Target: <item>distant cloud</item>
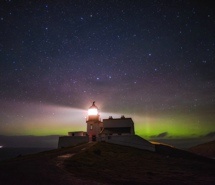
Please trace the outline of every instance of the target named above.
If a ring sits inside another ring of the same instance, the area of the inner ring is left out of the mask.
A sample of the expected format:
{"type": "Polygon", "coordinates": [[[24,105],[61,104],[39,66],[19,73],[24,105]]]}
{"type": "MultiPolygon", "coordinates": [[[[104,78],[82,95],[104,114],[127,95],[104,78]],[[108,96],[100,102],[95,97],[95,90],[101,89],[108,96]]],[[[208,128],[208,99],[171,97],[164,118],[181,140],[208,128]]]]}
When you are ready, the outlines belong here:
{"type": "Polygon", "coordinates": [[[162,132],[164,133],[159,133],[161,134],[151,136],[151,138],[164,138],[168,136],[168,132],[162,132]]]}
{"type": "Polygon", "coordinates": [[[215,131],[213,132],[209,132],[209,133],[204,136],[206,137],[210,137],[211,138],[215,137],[215,131]]]}
{"type": "Polygon", "coordinates": [[[168,132],[162,132],[164,133],[160,133],[157,137],[166,137],[168,134],[168,132]]]}

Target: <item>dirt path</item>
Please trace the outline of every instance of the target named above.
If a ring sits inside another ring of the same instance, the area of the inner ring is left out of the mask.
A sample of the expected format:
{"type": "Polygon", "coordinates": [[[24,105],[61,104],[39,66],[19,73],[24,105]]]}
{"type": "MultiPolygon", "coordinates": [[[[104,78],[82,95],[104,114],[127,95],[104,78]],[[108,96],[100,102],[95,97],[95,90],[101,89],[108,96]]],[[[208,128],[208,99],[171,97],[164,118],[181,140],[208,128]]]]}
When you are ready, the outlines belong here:
{"type": "Polygon", "coordinates": [[[64,168],[63,164],[65,160],[79,153],[84,151],[84,150],[88,149],[97,143],[95,142],[90,142],[92,143],[85,144],[72,148],[72,150],[66,151],[63,153],[59,155],[53,160],[54,164],[57,164],[55,165],[63,170],[64,170],[64,168]]]}

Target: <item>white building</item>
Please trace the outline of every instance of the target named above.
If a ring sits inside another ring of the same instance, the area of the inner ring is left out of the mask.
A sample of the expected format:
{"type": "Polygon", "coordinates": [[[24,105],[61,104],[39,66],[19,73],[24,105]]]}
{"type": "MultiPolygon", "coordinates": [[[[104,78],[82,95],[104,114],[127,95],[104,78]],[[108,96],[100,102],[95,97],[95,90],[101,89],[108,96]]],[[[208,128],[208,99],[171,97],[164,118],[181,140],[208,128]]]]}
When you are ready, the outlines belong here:
{"type": "Polygon", "coordinates": [[[141,149],[147,149],[145,150],[155,151],[155,148],[153,144],[142,138],[137,135],[135,135],[134,123],[132,119],[130,118],[126,118],[123,116],[120,118],[115,119],[110,116],[109,119],[103,119],[103,123],[101,120],[98,107],[94,104],[96,103],[94,101],[92,105],[88,110],[88,114],[86,122],[87,124],[87,132],[82,131],[78,132],[70,132],[69,131],[68,136],[65,136],[59,137],[58,148],[67,147],[77,145],[82,143],[99,141],[104,141],[110,143],[118,144],[122,145],[129,146],[141,149]]]}

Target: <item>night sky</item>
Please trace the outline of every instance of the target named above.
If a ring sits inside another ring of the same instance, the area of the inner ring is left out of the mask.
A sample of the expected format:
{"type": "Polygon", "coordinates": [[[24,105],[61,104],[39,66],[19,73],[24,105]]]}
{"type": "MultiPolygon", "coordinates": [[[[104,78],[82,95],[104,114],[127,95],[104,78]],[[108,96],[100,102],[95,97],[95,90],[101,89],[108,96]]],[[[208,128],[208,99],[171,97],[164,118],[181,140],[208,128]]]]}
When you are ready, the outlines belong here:
{"type": "Polygon", "coordinates": [[[133,118],[136,129],[136,134],[149,139],[162,139],[215,138],[215,16],[212,1],[177,0],[171,1],[150,0],[146,1],[122,0],[49,1],[20,1],[6,0],[0,2],[0,135],[35,135],[39,136],[52,135],[66,135],[68,131],[86,130],[85,118],[88,110],[94,100],[99,108],[103,119],[109,116],[118,117],[122,115],[133,118]]]}

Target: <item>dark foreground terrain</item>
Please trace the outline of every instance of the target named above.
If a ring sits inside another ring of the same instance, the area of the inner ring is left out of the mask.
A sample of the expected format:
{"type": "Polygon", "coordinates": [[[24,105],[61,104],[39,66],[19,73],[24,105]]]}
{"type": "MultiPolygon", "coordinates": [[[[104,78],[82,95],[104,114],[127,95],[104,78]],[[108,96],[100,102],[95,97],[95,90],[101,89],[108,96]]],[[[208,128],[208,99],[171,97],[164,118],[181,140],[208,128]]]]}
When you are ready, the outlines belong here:
{"type": "Polygon", "coordinates": [[[156,146],[157,152],[151,152],[138,149],[105,143],[90,143],[70,148],[59,149],[21,157],[6,161],[0,163],[0,184],[18,184],[29,184],[42,184],[47,185],[66,184],[198,184],[211,185],[215,184],[215,165],[214,160],[198,156],[181,150],[159,145],[156,146]]]}

